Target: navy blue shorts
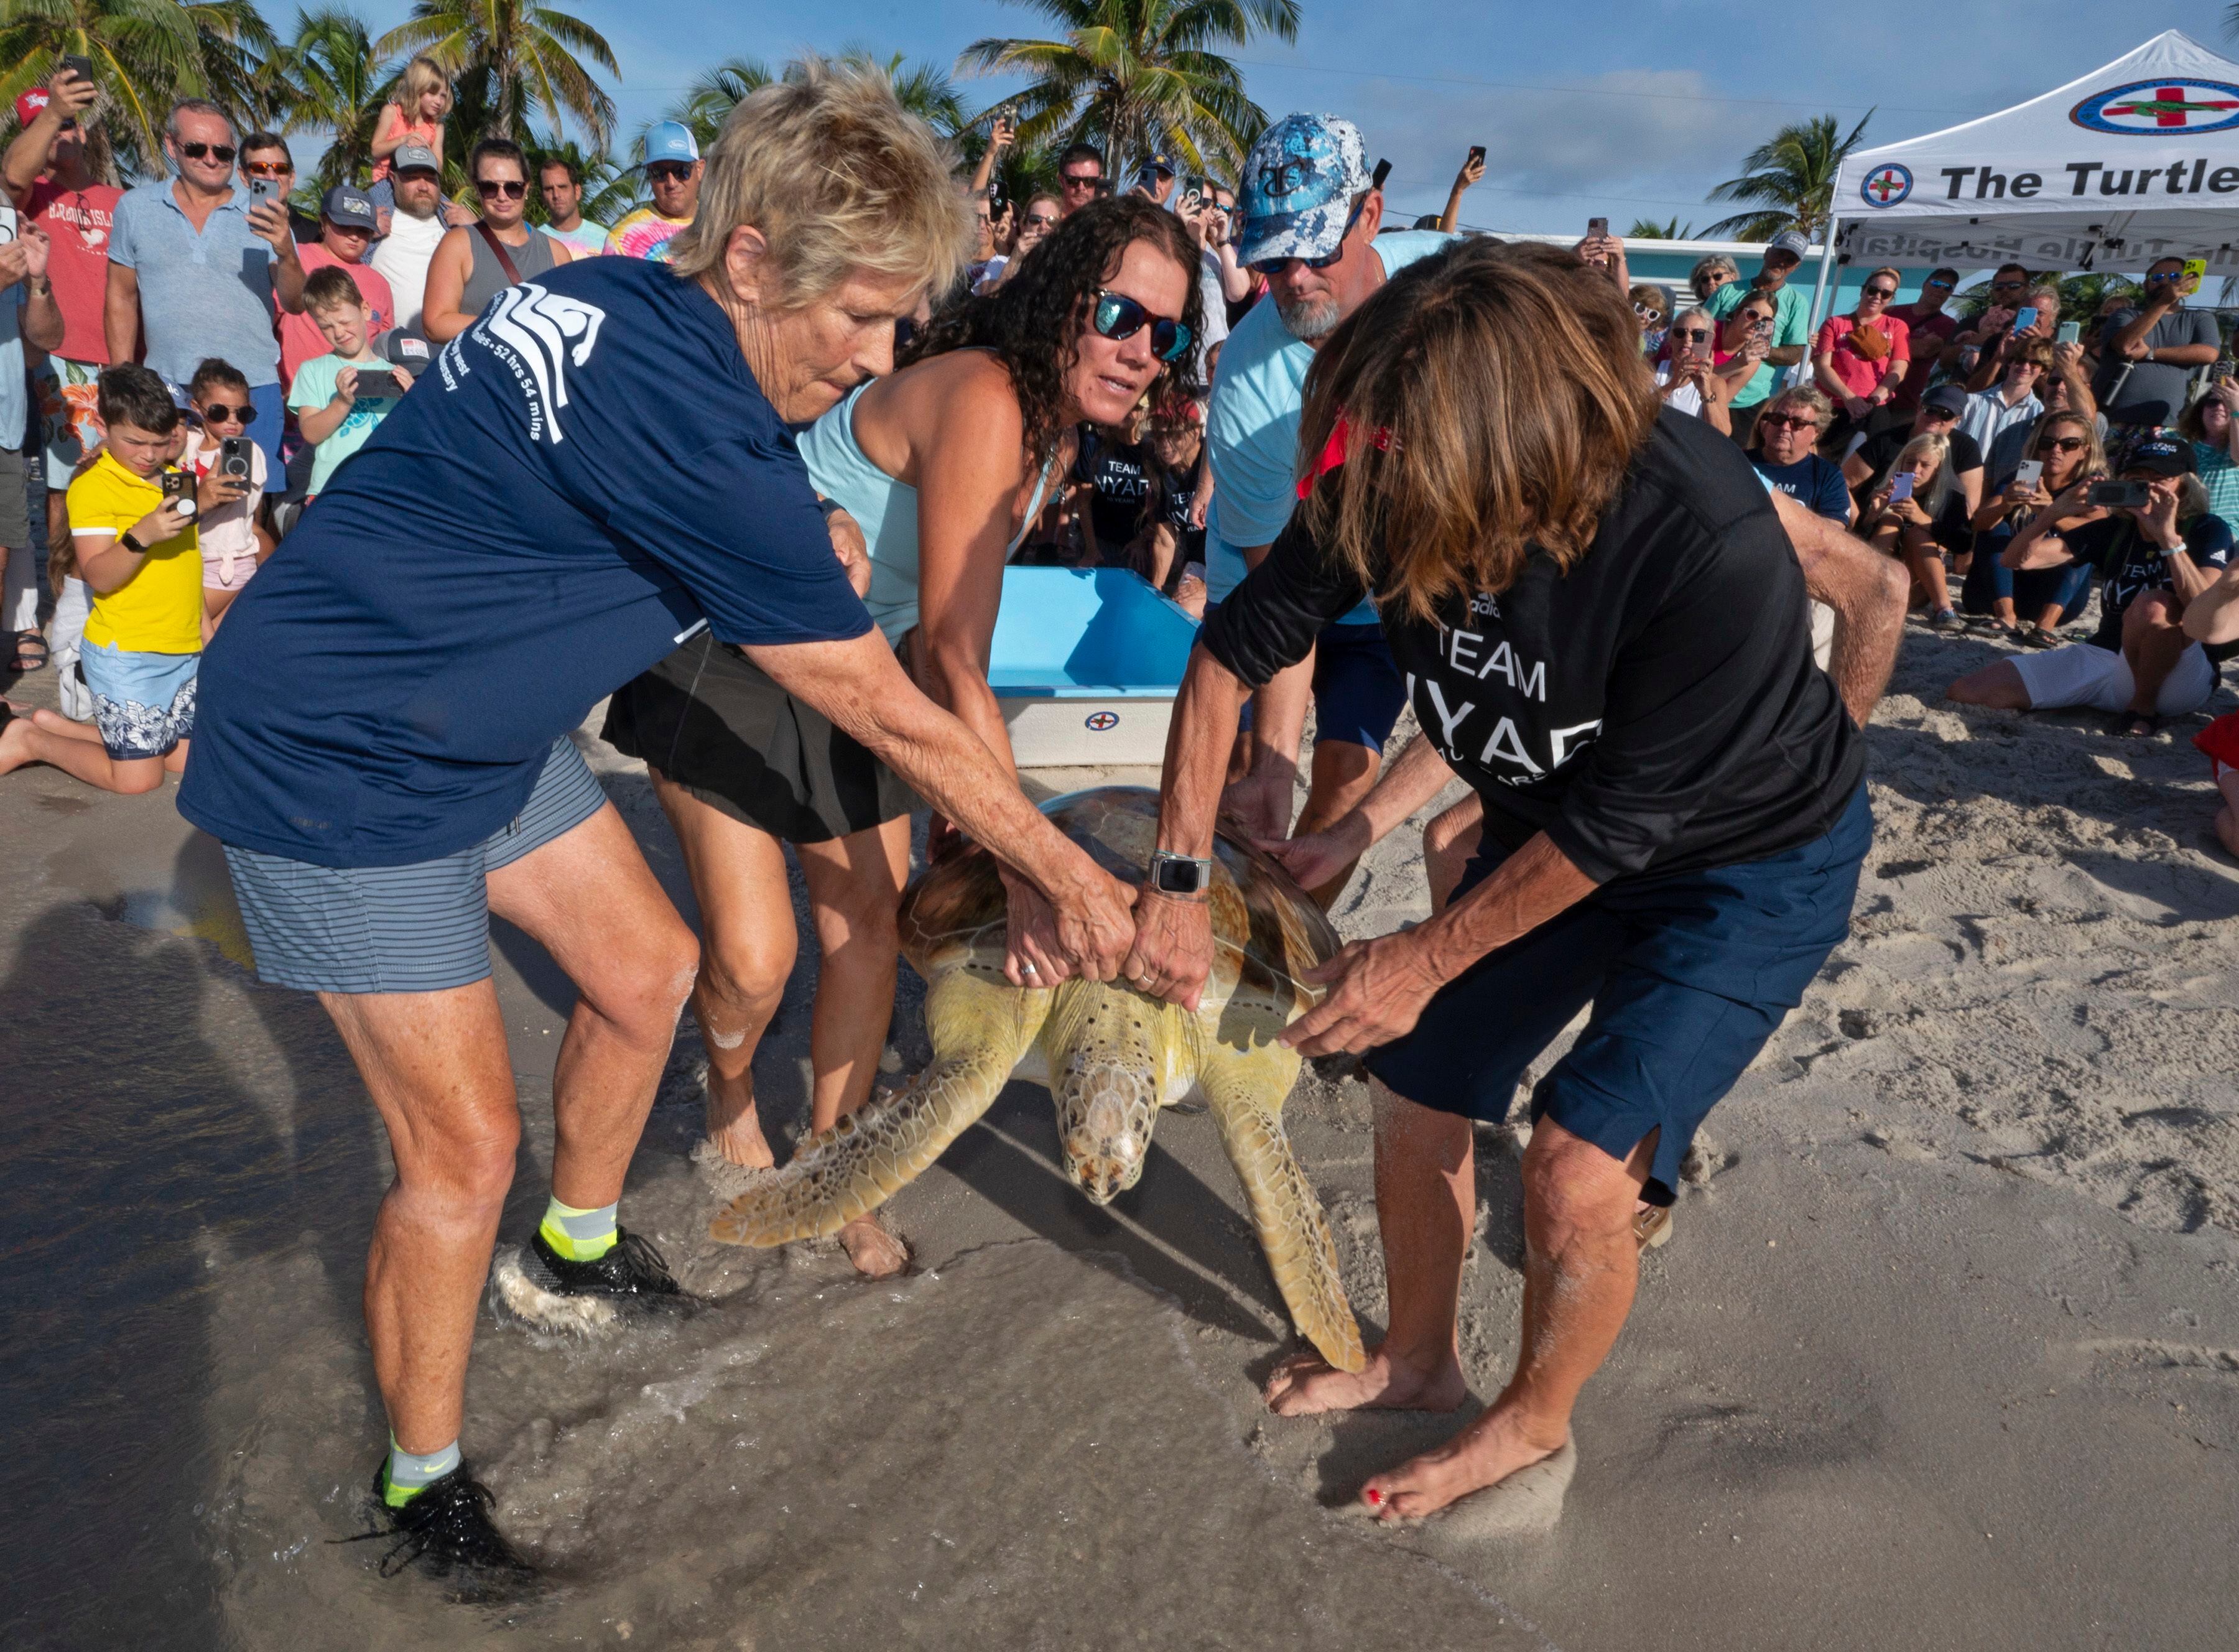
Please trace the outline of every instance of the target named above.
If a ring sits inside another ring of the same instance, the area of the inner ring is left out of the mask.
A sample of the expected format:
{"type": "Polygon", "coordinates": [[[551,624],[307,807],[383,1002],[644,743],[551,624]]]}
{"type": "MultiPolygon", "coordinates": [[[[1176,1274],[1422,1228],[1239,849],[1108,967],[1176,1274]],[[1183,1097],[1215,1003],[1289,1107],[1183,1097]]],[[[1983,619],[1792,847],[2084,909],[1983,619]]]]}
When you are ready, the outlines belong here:
{"type": "Polygon", "coordinates": [[[1312,682],[1318,742],[1336,740],[1363,745],[1379,752],[1392,733],[1407,698],[1405,682],[1379,624],[1327,625],[1317,639],[1312,682]]]}
{"type": "MultiPolygon", "coordinates": [[[[1478,964],[1437,993],[1410,1034],[1367,1054],[1363,1065],[1393,1093],[1427,1107],[1492,1123],[1505,1118],[1524,1071],[1590,1002],[1593,1013],[1571,1049],[1532,1091],[1531,1117],[1548,1117],[1621,1161],[1652,1131],[1660,1131],[1644,1195],[1652,1204],[1671,1202],[1680,1164],[1703,1118],[1731,1088],[1847,933],[1861,865],[1873,831],[1863,784],[1832,830],[1817,840],[1759,860],[1705,870],[1620,879],[1478,964]]],[[[1505,855],[1496,848],[1472,859],[1456,892],[1456,900],[1493,871],[1505,855]]]]}
{"type": "MultiPolygon", "coordinates": [[[[1312,686],[1315,712],[1315,741],[1339,740],[1362,745],[1379,753],[1389,737],[1406,701],[1405,680],[1392,655],[1379,624],[1341,623],[1326,626],[1317,637],[1312,686]]],[[[1252,707],[1247,702],[1239,720],[1240,730],[1252,727],[1252,707]]]]}
{"type": "Polygon", "coordinates": [[[605,793],[571,740],[563,736],[552,747],[529,798],[514,820],[479,845],[434,860],[402,866],[337,869],[225,845],[224,852],[260,980],[299,990],[345,993],[431,992],[473,984],[490,976],[486,877],[581,826],[607,803],[605,793]]]}

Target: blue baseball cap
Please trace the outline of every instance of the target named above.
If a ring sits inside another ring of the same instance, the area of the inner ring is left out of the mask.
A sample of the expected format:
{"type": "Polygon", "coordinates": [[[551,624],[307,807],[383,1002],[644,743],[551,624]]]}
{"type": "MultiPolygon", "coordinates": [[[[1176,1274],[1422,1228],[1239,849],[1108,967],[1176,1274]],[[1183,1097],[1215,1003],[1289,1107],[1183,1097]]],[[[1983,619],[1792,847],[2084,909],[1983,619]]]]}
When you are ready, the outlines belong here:
{"type": "Polygon", "coordinates": [[[1292,113],[1266,129],[1253,145],[1244,166],[1239,203],[1242,229],[1236,255],[1241,264],[1279,258],[1323,258],[1335,252],[1344,237],[1354,198],[1372,187],[1362,139],[1354,124],[1334,116],[1292,113]]]}
{"type": "Polygon", "coordinates": [[[336,186],[327,192],[322,202],[322,216],[340,227],[357,229],[371,233],[378,233],[378,220],[374,204],[370,199],[348,186],[336,186]]]}
{"type": "Polygon", "coordinates": [[[645,165],[665,162],[688,163],[695,163],[701,159],[699,146],[689,128],[677,121],[661,121],[648,128],[645,136],[645,165]]]}

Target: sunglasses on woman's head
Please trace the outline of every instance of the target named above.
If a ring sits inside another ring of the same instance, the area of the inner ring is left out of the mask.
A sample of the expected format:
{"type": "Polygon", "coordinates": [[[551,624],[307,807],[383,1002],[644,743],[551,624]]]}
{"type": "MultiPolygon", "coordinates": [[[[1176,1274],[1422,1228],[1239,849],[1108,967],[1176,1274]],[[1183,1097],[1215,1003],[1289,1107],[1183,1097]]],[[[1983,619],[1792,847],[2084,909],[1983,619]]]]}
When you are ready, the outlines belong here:
{"type": "Polygon", "coordinates": [[[249,404],[235,406],[221,402],[203,404],[199,410],[205,421],[221,422],[236,421],[246,423],[254,418],[255,408],[249,404]]]}
{"type": "Polygon", "coordinates": [[[1100,335],[1119,342],[1131,337],[1147,324],[1151,327],[1151,342],[1154,355],[1169,363],[1186,353],[1193,341],[1189,328],[1176,320],[1156,315],[1133,297],[1107,290],[1099,290],[1091,315],[1092,327],[1100,335]]]}
{"type": "Polygon", "coordinates": [[[519,180],[505,181],[477,180],[475,185],[477,190],[486,200],[502,196],[512,200],[522,200],[527,193],[527,182],[519,180]]]}
{"type": "Polygon", "coordinates": [[[176,146],[180,154],[188,158],[198,160],[212,158],[227,164],[233,163],[238,152],[235,146],[227,144],[209,144],[197,142],[181,142],[176,146]]]}

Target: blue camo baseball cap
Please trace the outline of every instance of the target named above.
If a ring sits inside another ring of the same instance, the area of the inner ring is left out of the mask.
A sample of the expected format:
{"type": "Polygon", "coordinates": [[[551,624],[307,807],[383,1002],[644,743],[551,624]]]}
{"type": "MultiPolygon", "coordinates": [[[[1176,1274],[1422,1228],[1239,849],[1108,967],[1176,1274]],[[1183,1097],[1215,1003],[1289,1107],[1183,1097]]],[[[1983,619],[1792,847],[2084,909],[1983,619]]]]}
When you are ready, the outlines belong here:
{"type": "Polygon", "coordinates": [[[1372,187],[1360,133],[1352,123],[1333,116],[1292,113],[1266,129],[1251,149],[1244,169],[1238,209],[1243,229],[1237,253],[1239,262],[1248,264],[1275,258],[1321,258],[1334,253],[1343,238],[1354,198],[1372,187]]]}
{"type": "Polygon", "coordinates": [[[688,163],[697,162],[701,157],[698,143],[688,127],[677,121],[661,121],[648,128],[645,136],[645,165],[665,162],[688,163]]]}

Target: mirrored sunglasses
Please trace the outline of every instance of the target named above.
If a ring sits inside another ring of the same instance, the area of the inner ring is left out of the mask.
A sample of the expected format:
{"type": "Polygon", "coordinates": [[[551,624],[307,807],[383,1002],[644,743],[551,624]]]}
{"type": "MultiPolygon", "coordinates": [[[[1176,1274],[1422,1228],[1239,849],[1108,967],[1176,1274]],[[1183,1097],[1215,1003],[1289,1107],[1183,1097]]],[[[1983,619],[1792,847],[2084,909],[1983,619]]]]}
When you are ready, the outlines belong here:
{"type": "Polygon", "coordinates": [[[1152,350],[1160,360],[1171,362],[1187,352],[1193,342],[1190,329],[1175,319],[1155,315],[1137,301],[1127,295],[1107,290],[1098,291],[1090,319],[1096,333],[1116,342],[1126,340],[1146,325],[1150,325],[1152,350]]]}

